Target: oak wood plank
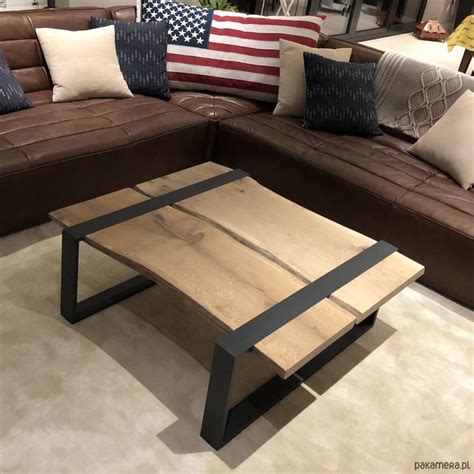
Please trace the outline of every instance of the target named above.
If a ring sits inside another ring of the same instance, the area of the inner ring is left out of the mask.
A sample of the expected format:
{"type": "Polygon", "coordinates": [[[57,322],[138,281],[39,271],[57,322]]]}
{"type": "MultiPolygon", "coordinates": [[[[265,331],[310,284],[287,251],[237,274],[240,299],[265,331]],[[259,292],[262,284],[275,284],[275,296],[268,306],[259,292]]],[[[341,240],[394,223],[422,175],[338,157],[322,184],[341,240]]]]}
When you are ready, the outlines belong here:
{"type": "MultiPolygon", "coordinates": [[[[114,192],[89,200],[60,209],[54,211],[49,213],[50,219],[63,227],[69,227],[100,216],[150,199],[149,197],[130,188],[127,188],[114,192]]],[[[86,241],[88,241],[90,236],[87,236],[86,241]]]]}
{"type": "MultiPolygon", "coordinates": [[[[198,310],[204,313],[214,323],[226,331],[235,329],[304,286],[305,282],[284,268],[204,220],[172,207],[166,207],[161,209],[89,235],[86,241],[153,280],[174,287],[185,298],[189,298],[198,310]]],[[[330,300],[324,300],[259,343],[255,350],[262,355],[279,375],[286,378],[354,326],[355,317],[330,300]]],[[[51,218],[62,225],[69,226],[135,203],[148,198],[138,192],[128,189],[53,212],[51,218]]]]}
{"type": "MultiPolygon", "coordinates": [[[[316,279],[373,244],[374,240],[312,212],[268,190],[249,177],[178,203],[175,207],[209,222],[278,264],[308,283],[316,279]]],[[[360,321],[369,315],[406,286],[421,276],[425,270],[423,266],[399,253],[395,253],[334,293],[330,298],[349,311],[360,321]]],[[[230,170],[226,167],[210,162],[140,184],[136,188],[150,196],[157,196],[230,170]]]]}

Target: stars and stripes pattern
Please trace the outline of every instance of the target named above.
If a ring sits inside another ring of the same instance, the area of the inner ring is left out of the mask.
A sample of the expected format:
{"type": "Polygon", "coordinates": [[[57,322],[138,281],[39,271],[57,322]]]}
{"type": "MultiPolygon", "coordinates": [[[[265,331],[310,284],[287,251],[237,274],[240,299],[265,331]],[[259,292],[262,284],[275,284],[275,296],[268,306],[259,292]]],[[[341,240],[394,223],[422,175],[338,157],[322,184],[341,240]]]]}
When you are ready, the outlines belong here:
{"type": "Polygon", "coordinates": [[[268,17],[221,11],[215,11],[193,6],[171,2],[160,2],[156,0],[143,0],[141,7],[141,22],[166,21],[168,25],[168,49],[167,62],[170,87],[176,89],[200,89],[232,94],[272,102],[277,101],[279,76],[279,40],[284,39],[316,48],[323,18],[316,16],[288,17],[268,17]]]}

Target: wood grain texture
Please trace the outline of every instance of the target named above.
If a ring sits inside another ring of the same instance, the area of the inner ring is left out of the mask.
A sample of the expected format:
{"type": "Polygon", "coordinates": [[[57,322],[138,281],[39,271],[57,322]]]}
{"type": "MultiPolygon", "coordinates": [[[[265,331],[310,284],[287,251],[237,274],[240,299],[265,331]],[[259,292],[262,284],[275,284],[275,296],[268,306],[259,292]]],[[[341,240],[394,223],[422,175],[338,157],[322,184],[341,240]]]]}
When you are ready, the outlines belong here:
{"type": "MultiPolygon", "coordinates": [[[[171,207],[167,207],[90,235],[85,239],[89,243],[155,281],[170,285],[180,292],[183,298],[189,298],[200,312],[204,312],[210,320],[225,331],[233,330],[304,286],[304,282],[294,275],[205,221],[171,207]]],[[[355,318],[330,300],[324,300],[256,345],[256,351],[264,356],[278,374],[286,378],[347,331],[354,325],[355,318]]],[[[63,225],[71,225],[137,202],[147,198],[132,190],[125,190],[54,212],[50,217],[63,225]]]]}
{"type": "MultiPolygon", "coordinates": [[[[218,188],[178,203],[175,207],[209,222],[285,268],[307,283],[313,281],[376,242],[372,239],[316,214],[266,189],[249,177],[222,188],[218,188]]],[[[389,299],[423,274],[425,267],[396,252],[334,293],[330,298],[349,311],[360,321],[372,313],[389,299]]],[[[230,170],[225,167],[212,163],[206,163],[195,167],[141,184],[136,188],[148,195],[156,196],[230,170]]]]}
{"type": "MultiPolygon", "coordinates": [[[[289,201],[261,186],[250,178],[245,178],[87,236],[87,242],[172,291],[176,298],[183,300],[192,313],[205,318],[224,332],[232,331],[373,244],[373,240],[322,217],[289,201]]],[[[286,378],[412,281],[423,273],[422,266],[398,253],[392,255],[256,345],[255,351],[265,359],[276,373],[286,378]]],[[[201,165],[120,191],[51,213],[52,219],[64,226],[69,226],[180,188],[230,170],[212,162],[201,165]]]]}
{"type": "MultiPolygon", "coordinates": [[[[181,293],[169,285],[157,283],[156,285],[134,297],[126,300],[122,303],[131,312],[152,325],[168,338],[174,342],[210,372],[215,345],[227,332],[215,325],[204,312],[200,310],[189,298],[183,298],[181,293]]],[[[236,361],[235,370],[229,400],[229,405],[234,406],[256,390],[256,389],[275,376],[275,371],[255,350],[245,354],[236,361]]]]}

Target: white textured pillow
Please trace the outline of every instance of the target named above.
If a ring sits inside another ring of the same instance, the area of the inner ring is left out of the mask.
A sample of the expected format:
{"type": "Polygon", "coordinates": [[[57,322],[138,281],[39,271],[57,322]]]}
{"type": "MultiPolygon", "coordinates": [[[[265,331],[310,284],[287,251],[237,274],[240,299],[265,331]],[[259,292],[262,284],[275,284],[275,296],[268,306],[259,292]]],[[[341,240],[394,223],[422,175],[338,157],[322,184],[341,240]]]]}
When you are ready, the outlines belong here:
{"type": "Polygon", "coordinates": [[[467,89],[464,94],[452,105],[439,121],[434,124],[409,150],[411,152],[451,176],[466,190],[474,185],[474,93],[467,89]]]}
{"type": "Polygon", "coordinates": [[[49,68],[54,86],[53,93],[53,102],[60,102],[96,98],[126,98],[132,96],[121,71],[117,56],[115,42],[115,26],[82,31],[74,31],[45,28],[37,28],[36,32],[49,68]]]}
{"type": "Polygon", "coordinates": [[[280,74],[278,98],[278,103],[274,111],[274,115],[286,115],[290,116],[303,117],[305,112],[306,96],[306,83],[303,53],[306,52],[319,55],[328,59],[343,62],[349,62],[352,52],[352,48],[342,48],[338,49],[322,48],[313,48],[309,47],[285,40],[280,39],[280,74]]]}

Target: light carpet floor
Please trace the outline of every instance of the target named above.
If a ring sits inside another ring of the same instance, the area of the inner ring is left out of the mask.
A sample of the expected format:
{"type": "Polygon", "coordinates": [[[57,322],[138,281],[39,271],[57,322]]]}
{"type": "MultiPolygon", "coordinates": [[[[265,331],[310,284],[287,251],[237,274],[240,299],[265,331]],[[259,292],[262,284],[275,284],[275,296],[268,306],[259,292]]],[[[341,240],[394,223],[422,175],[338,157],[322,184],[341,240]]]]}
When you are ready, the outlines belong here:
{"type": "MultiPolygon", "coordinates": [[[[473,337],[471,312],[414,283],[382,308],[375,327],[222,450],[216,453],[198,436],[209,374],[196,361],[133,312],[140,306],[140,294],[72,327],[59,316],[60,241],[56,226],[48,224],[0,240],[0,390],[0,472],[33,473],[163,473],[228,472],[289,473],[306,472],[377,473],[412,472],[416,461],[470,461],[473,467],[473,337]]],[[[124,279],[130,271],[85,244],[81,247],[81,297],[124,279]]]]}

